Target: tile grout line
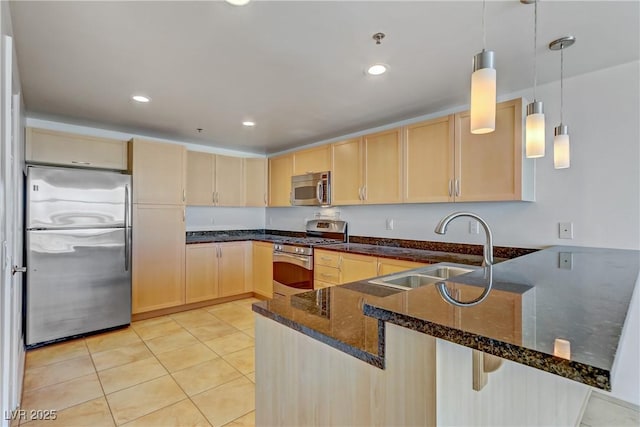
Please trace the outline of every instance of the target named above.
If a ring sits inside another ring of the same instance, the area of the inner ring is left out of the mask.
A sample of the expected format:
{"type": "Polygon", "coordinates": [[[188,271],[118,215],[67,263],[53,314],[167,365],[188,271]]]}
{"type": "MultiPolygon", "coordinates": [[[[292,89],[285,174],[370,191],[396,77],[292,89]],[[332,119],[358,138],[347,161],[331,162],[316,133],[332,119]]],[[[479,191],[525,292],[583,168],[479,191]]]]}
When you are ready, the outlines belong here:
{"type": "Polygon", "coordinates": [[[87,344],[85,338],[85,345],[87,346],[87,350],[89,351],[90,358],[100,385],[103,395],[103,397],[107,405],[108,410],[109,408],[109,413],[114,424],[114,426],[118,426],[117,422],[116,421],[108,399],[107,400],[106,394],[102,380],[99,374],[93,357],[93,353],[89,348],[87,344]]]}

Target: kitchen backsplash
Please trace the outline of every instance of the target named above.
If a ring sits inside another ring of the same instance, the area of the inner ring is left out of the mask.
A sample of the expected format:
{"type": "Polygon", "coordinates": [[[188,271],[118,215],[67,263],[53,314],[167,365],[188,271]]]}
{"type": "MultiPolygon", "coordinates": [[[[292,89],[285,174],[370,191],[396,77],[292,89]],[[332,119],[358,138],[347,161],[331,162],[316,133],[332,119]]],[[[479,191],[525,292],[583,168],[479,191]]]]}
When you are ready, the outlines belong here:
{"type": "Polygon", "coordinates": [[[228,230],[265,229],[265,208],[252,208],[208,207],[188,206],[186,210],[186,231],[228,230]]]}

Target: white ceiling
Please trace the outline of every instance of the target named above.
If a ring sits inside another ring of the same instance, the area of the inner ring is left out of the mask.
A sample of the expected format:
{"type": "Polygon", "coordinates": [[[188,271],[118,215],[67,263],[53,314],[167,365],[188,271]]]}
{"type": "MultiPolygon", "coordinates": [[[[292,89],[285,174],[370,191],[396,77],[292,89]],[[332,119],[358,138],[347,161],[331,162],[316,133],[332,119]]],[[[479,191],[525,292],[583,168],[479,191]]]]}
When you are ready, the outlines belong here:
{"type": "MultiPolygon", "coordinates": [[[[472,56],[482,49],[482,1],[282,1],[255,1],[244,7],[235,7],[223,2],[174,2],[18,1],[11,4],[14,35],[26,109],[33,117],[44,117],[248,152],[270,153],[457,106],[468,104],[472,56]],[[391,65],[388,74],[378,77],[364,76],[363,69],[375,61],[391,65]],[[136,92],[150,95],[152,102],[143,106],[129,99],[136,92]],[[380,31],[388,35],[378,47],[371,35],[380,31]],[[256,120],[256,128],[243,128],[242,120],[256,120]]],[[[565,76],[572,76],[636,60],[640,58],[639,1],[546,1],[539,2],[538,51],[538,84],[559,79],[559,53],[547,50],[550,40],[573,34],[578,42],[565,53],[565,76]]],[[[514,0],[486,2],[487,48],[496,51],[499,95],[533,86],[533,6],[514,0]]]]}

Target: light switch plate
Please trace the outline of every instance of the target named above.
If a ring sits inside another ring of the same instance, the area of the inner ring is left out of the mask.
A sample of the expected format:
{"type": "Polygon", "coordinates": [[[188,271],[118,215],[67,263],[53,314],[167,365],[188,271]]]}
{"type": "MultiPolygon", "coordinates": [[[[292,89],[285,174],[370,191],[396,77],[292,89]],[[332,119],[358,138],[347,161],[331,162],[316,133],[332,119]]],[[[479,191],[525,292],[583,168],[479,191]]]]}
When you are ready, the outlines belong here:
{"type": "Polygon", "coordinates": [[[392,230],[394,229],[395,223],[394,219],[390,218],[387,218],[386,221],[386,229],[388,230],[392,230]]]}
{"type": "Polygon", "coordinates": [[[472,234],[479,234],[479,225],[478,221],[474,220],[470,220],[469,223],[469,233],[472,234]]]}
{"type": "Polygon", "coordinates": [[[571,222],[560,222],[559,225],[559,238],[562,239],[573,239],[573,223],[571,222]]]}

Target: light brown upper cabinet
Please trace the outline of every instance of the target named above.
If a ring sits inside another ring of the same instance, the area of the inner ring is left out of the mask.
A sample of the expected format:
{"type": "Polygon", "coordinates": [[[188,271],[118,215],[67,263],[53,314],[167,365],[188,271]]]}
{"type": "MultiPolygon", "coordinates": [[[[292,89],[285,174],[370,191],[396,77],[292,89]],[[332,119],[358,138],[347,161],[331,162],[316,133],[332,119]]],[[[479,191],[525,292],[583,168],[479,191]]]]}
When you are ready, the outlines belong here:
{"type": "Polygon", "coordinates": [[[188,151],[187,156],[187,204],[197,206],[244,206],[244,158],[188,151]]]}
{"type": "Polygon", "coordinates": [[[402,203],[402,181],[401,177],[402,161],[401,128],[363,136],[364,154],[364,176],[363,199],[365,204],[402,203]]]}
{"type": "Polygon", "coordinates": [[[293,174],[293,154],[287,154],[285,155],[269,158],[269,207],[291,206],[291,178],[293,174]]]}
{"type": "Polygon", "coordinates": [[[523,119],[522,98],[499,103],[496,110],[496,130],[490,134],[476,135],[470,133],[469,111],[406,126],[404,146],[403,201],[407,203],[440,202],[502,201],[515,200],[534,200],[533,185],[533,160],[523,158],[523,144],[522,123],[523,119]]]}
{"type": "Polygon", "coordinates": [[[331,144],[331,149],[333,169],[332,174],[332,205],[351,205],[362,204],[363,168],[363,151],[361,138],[357,138],[331,144]]]}
{"type": "Polygon", "coordinates": [[[186,200],[187,205],[202,206],[212,206],[214,203],[214,174],[215,156],[208,153],[201,152],[187,151],[187,177],[186,200]]]}
{"type": "Polygon", "coordinates": [[[186,177],[186,148],[181,145],[148,141],[139,139],[132,139],[129,147],[130,153],[129,166],[133,176],[133,202],[141,204],[157,204],[184,205],[186,200],[186,191],[185,187],[186,177]]]}
{"type": "Polygon", "coordinates": [[[534,170],[533,160],[524,158],[523,153],[523,106],[522,98],[499,103],[496,110],[496,130],[490,134],[476,135],[470,133],[469,112],[455,114],[455,175],[453,187],[455,201],[460,202],[485,201],[534,200],[534,170]]]}
{"type": "Polygon", "coordinates": [[[332,144],[333,173],[332,178],[332,204],[337,205],[372,204],[398,203],[402,201],[401,186],[402,188],[401,171],[402,159],[401,128],[390,130],[332,144]]]}
{"type": "Polygon", "coordinates": [[[259,207],[263,207],[267,205],[267,184],[268,180],[267,175],[267,162],[266,158],[246,158],[244,166],[245,176],[245,206],[259,207]]]}
{"type": "Polygon", "coordinates": [[[26,128],[25,153],[25,162],[32,163],[120,170],[127,170],[127,141],[74,134],[50,130],[34,128],[26,128]]]}
{"type": "Polygon", "coordinates": [[[331,170],[331,154],[330,145],[326,145],[297,151],[293,153],[293,175],[299,175],[312,172],[322,172],[331,170]]]}
{"type": "Polygon", "coordinates": [[[454,174],[454,115],[445,116],[406,126],[405,131],[404,153],[405,166],[403,176],[404,182],[403,201],[409,203],[440,202],[453,201],[453,187],[452,178],[454,174]]]}

